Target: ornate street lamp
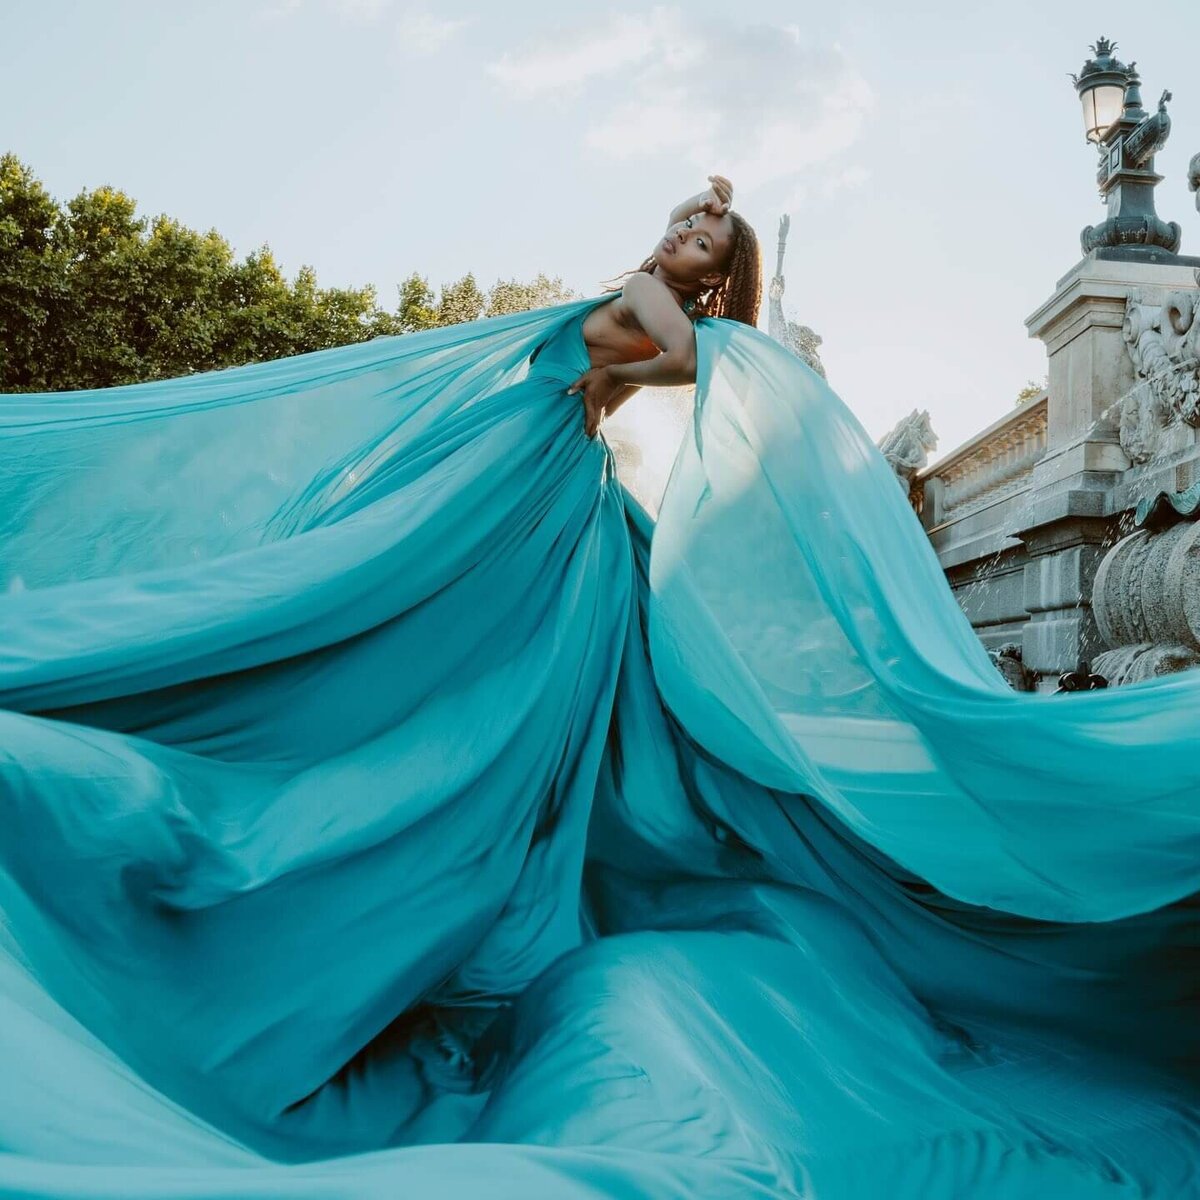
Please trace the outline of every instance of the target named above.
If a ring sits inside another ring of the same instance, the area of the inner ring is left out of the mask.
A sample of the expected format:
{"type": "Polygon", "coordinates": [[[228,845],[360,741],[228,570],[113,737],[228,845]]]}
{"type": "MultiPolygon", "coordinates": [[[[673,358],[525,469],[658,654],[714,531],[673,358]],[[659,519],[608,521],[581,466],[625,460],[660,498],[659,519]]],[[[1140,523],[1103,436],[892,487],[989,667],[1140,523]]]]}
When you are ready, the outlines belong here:
{"type": "Polygon", "coordinates": [[[1106,220],[1081,232],[1081,243],[1084,254],[1100,248],[1120,250],[1119,257],[1158,260],[1179,250],[1182,229],[1176,222],[1164,222],[1156,215],[1153,190],[1163,177],[1154,172],[1154,155],[1165,143],[1172,127],[1165,107],[1171,93],[1164,90],[1156,112],[1149,115],[1142,107],[1139,78],[1133,62],[1127,66],[1115,58],[1116,45],[1101,37],[1091,48],[1095,57],[1086,62],[1079,75],[1071,75],[1082,104],[1086,139],[1099,147],[1100,157],[1097,181],[1108,212],[1106,220]]]}
{"type": "Polygon", "coordinates": [[[1113,57],[1116,45],[1101,37],[1091,48],[1097,58],[1089,59],[1078,76],[1071,75],[1082,104],[1085,133],[1088,141],[1097,144],[1121,115],[1124,105],[1124,95],[1130,69],[1113,57]]]}

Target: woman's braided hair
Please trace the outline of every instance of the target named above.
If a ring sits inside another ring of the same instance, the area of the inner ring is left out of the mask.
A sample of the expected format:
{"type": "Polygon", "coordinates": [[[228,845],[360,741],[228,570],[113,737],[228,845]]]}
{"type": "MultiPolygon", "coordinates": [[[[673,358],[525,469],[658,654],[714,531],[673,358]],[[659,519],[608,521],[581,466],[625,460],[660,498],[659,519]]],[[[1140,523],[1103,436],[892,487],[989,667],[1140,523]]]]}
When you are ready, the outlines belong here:
{"type": "MultiPolygon", "coordinates": [[[[753,227],[737,212],[729,210],[733,225],[733,235],[725,277],[718,285],[698,295],[692,316],[721,317],[756,326],[761,302],[762,286],[762,259],[760,246],[753,227]]],[[[634,271],[626,271],[620,279],[637,272],[652,272],[657,264],[657,258],[652,254],[634,271]]],[[[606,291],[620,290],[623,283],[617,287],[607,287],[606,291]]]]}

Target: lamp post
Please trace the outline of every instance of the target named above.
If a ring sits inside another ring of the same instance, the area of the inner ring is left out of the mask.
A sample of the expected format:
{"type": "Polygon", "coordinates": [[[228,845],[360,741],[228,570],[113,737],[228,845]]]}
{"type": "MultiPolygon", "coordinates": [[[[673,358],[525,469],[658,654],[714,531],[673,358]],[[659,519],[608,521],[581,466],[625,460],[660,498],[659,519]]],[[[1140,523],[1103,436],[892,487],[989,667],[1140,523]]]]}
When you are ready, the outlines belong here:
{"type": "Polygon", "coordinates": [[[1071,75],[1082,105],[1086,139],[1098,146],[1100,157],[1097,179],[1101,196],[1107,203],[1107,218],[1098,225],[1085,227],[1080,236],[1083,253],[1104,249],[1104,256],[1149,261],[1169,259],[1180,247],[1181,229],[1178,223],[1162,221],[1155,212],[1154,189],[1163,177],[1154,172],[1154,155],[1166,142],[1172,125],[1165,106],[1171,95],[1165,90],[1153,115],[1143,109],[1136,63],[1125,65],[1115,58],[1116,45],[1101,37],[1091,48],[1095,57],[1088,60],[1078,75],[1071,75]]]}

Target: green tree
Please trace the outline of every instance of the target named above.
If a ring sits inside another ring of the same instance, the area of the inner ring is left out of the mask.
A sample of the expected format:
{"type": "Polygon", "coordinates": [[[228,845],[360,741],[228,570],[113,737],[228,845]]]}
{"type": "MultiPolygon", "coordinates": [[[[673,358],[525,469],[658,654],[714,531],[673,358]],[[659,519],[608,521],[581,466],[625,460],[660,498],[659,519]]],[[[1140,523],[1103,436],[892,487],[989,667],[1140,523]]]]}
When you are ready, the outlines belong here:
{"type": "Polygon", "coordinates": [[[427,280],[415,273],[398,286],[399,298],[397,316],[402,332],[413,332],[436,327],[438,323],[438,304],[427,280]]]}
{"type": "Polygon", "coordinates": [[[531,283],[522,283],[516,280],[498,281],[489,291],[483,313],[488,317],[499,316],[564,303],[576,298],[575,293],[565,287],[561,278],[548,279],[544,273],[540,273],[531,283]]]}
{"type": "Polygon", "coordinates": [[[472,273],[469,273],[456,282],[442,287],[437,310],[437,325],[442,326],[460,323],[477,319],[483,314],[485,298],[480,290],[472,273]]]}
{"type": "Polygon", "coordinates": [[[58,236],[61,217],[60,209],[32,173],[11,154],[0,159],[0,385],[12,390],[37,390],[52,386],[52,376],[47,372],[54,362],[45,345],[54,328],[53,318],[64,299],[67,263],[58,236]]]}
{"type": "Polygon", "coordinates": [[[396,312],[380,308],[374,288],[321,288],[311,266],[302,266],[290,282],[266,244],[238,260],[228,242],[215,230],[199,233],[168,217],[139,218],[132,198],[109,185],[83,191],[64,206],[54,201],[28,167],[10,153],[0,158],[0,391],[37,391],[105,387],[259,361],[548,305],[572,298],[560,281],[540,274],[532,283],[499,282],[484,296],[471,273],[441,288],[436,298],[427,280],[415,273],[399,285],[396,312]]]}

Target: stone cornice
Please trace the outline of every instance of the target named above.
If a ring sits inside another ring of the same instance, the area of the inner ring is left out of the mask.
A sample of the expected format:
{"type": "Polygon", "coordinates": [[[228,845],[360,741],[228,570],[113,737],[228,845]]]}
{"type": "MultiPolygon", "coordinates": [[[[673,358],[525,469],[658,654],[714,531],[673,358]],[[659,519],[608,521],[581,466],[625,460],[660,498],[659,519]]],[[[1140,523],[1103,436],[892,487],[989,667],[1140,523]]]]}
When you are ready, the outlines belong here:
{"type": "Polygon", "coordinates": [[[1144,292],[1158,290],[1162,293],[1194,284],[1194,266],[1185,263],[1152,265],[1099,258],[1088,255],[1059,281],[1054,294],[1024,321],[1030,336],[1043,340],[1051,354],[1088,329],[1098,325],[1110,328],[1121,328],[1124,321],[1126,298],[1135,287],[1144,292]]]}

